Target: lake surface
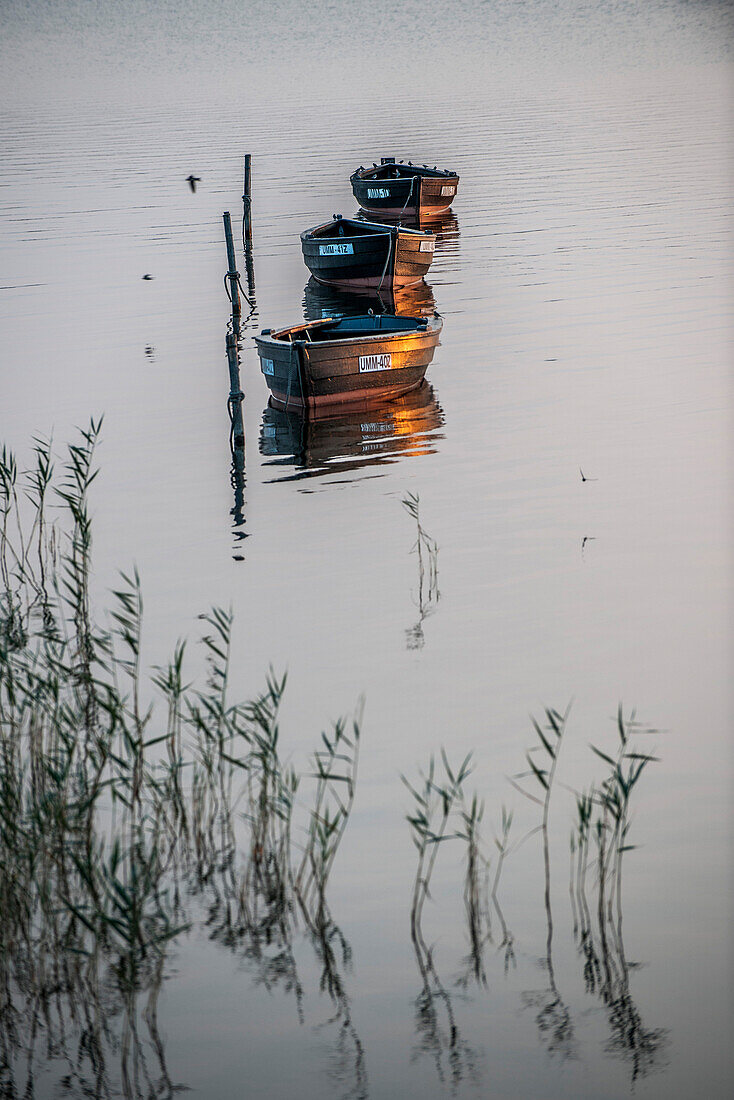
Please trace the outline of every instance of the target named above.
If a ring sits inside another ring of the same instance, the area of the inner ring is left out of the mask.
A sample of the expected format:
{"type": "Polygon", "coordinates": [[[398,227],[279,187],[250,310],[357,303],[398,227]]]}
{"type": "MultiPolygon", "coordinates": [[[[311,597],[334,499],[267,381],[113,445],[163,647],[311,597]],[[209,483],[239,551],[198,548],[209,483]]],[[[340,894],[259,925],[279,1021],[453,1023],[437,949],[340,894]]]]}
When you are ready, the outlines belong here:
{"type": "MultiPolygon", "coordinates": [[[[293,942],[302,1000],[247,948],[215,937],[203,904],[193,904],[193,927],[171,944],[157,1010],[169,1080],[204,1097],[584,1097],[717,1098],[731,1095],[732,925],[732,485],[732,6],[722,3],[546,3],[446,6],[431,2],[399,6],[206,4],[5,6],[0,223],[1,438],[27,463],[34,435],[51,433],[58,448],[92,415],[105,414],[93,496],[95,606],[108,606],[118,569],[140,568],[145,602],[145,663],[159,665],[185,634],[194,676],[201,614],[214,604],[234,609],[232,692],[245,699],[260,691],[269,667],[289,673],[281,720],[282,749],[302,769],[328,724],[365,701],[357,798],[329,889],[330,911],[350,949],[339,961],[351,1025],[347,1032],[322,981],[322,962],[305,933],[293,942]],[[311,425],[270,407],[251,333],[334,310],[334,295],[309,283],[297,234],[337,213],[357,213],[347,178],[358,165],[391,155],[455,169],[462,178],[452,215],[444,220],[421,302],[445,318],[426,388],[401,404],[311,425]],[[485,801],[483,832],[495,874],[502,805],[513,809],[515,844],[539,824],[539,809],[511,785],[537,738],[530,718],[572,702],[549,815],[553,949],[550,973],[541,835],[530,835],[504,862],[499,899],[512,950],[496,913],[484,956],[486,983],[472,973],[463,898],[464,850],[458,839],[442,844],[423,918],[432,1002],[425,999],[425,963],[411,941],[410,912],[416,857],[406,816],[413,808],[400,774],[414,781],[443,746],[452,762],[474,753],[469,787],[485,801]],[[634,794],[624,893],[625,1020],[591,981],[569,898],[569,843],[578,792],[606,773],[590,743],[614,755],[618,703],[660,732],[646,742],[657,754],[634,794]],[[233,481],[229,435],[222,211],[231,210],[239,234],[244,153],[251,153],[256,314],[246,322],[241,361],[246,443],[244,477],[233,481]],[[421,591],[413,520],[401,502],[417,494],[422,524],[437,546],[437,588],[421,591]]],[[[36,1040],[33,1097],[77,1095],[63,1056],[36,1040]]],[[[25,1095],[27,1038],[3,1036],[3,1096],[25,1095]]],[[[151,1066],[161,1052],[142,1034],[151,1066]]]]}

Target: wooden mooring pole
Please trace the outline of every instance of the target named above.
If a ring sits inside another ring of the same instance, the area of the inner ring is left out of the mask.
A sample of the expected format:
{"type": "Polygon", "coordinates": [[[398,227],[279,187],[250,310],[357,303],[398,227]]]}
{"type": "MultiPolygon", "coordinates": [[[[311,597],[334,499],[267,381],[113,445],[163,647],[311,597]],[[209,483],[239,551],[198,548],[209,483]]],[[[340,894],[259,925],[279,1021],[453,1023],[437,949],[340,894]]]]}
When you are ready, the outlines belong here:
{"type": "Polygon", "coordinates": [[[250,307],[254,312],[255,304],[255,285],[254,266],[252,246],[252,219],[251,196],[251,156],[248,152],[245,156],[243,196],[243,242],[245,257],[246,274],[250,307]]]}
{"type": "Polygon", "coordinates": [[[228,264],[227,278],[229,282],[230,297],[232,306],[233,325],[237,336],[239,334],[239,325],[241,314],[241,308],[239,292],[239,276],[237,272],[230,214],[227,210],[223,215],[228,264]]]}
{"type": "Polygon", "coordinates": [[[230,382],[230,390],[228,405],[232,427],[232,443],[234,449],[244,447],[244,430],[242,416],[242,403],[244,395],[241,391],[239,365],[239,344],[241,311],[239,291],[239,275],[237,271],[230,216],[229,212],[223,212],[223,218],[227,253],[228,269],[226,278],[229,282],[229,287],[232,310],[232,330],[227,332],[226,343],[230,382]]]}
{"type": "MultiPolygon", "coordinates": [[[[245,447],[245,433],[243,419],[243,406],[244,394],[241,389],[240,376],[240,331],[241,311],[239,283],[232,232],[230,213],[224,211],[223,216],[227,254],[228,270],[224,280],[228,287],[232,310],[231,326],[226,334],[226,349],[228,362],[230,389],[227,406],[231,426],[230,437],[230,446],[232,457],[231,475],[234,492],[234,506],[231,510],[235,528],[241,528],[244,523],[245,447]]],[[[236,537],[241,540],[247,534],[243,531],[235,530],[236,537]]],[[[242,560],[240,555],[235,555],[236,560],[242,560]]]]}

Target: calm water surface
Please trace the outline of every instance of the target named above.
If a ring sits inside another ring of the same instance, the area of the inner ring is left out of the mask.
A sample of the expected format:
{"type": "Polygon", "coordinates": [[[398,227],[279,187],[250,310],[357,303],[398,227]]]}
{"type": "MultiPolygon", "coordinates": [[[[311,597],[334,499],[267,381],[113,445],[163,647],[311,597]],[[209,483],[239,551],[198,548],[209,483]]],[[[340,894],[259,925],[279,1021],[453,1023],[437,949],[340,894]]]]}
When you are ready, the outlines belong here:
{"type": "MultiPolygon", "coordinates": [[[[218,603],[235,610],[234,694],[257,692],[269,666],[290,673],[281,724],[285,748],[301,767],[325,725],[366,698],[358,798],[330,888],[331,911],[351,949],[341,969],[354,1031],[343,1033],[306,937],[294,944],[304,1003],[241,945],[220,944],[203,917],[173,945],[157,1010],[169,1076],[204,1097],[625,1097],[728,1097],[731,1087],[731,549],[731,7],[658,1],[641,14],[625,4],[532,4],[375,6],[367,21],[361,5],[236,9],[226,4],[99,5],[7,5],[0,197],[0,398],[2,439],[26,457],[34,434],[52,431],[59,446],[91,414],[106,414],[94,498],[96,603],[104,607],[118,570],[137,562],[145,588],[146,661],[161,663],[180,635],[198,636],[197,614],[218,603]],[[269,408],[251,332],[339,309],[339,296],[308,282],[297,234],[336,213],[355,214],[348,178],[356,166],[388,154],[457,169],[462,183],[417,306],[443,314],[443,337],[422,390],[394,406],[314,423],[269,408]],[[473,751],[490,847],[504,804],[514,809],[517,840],[538,823],[538,810],[509,786],[535,736],[527,713],[573,703],[551,816],[553,971],[548,975],[541,839],[530,836],[503,868],[502,907],[515,947],[508,959],[498,923],[486,951],[486,985],[468,978],[461,847],[442,849],[423,927],[443,993],[438,998],[440,1033],[427,1030],[408,918],[415,859],[405,815],[411,807],[399,773],[414,776],[443,745],[453,760],[473,751]],[[567,884],[573,793],[602,774],[588,742],[613,750],[618,701],[661,731],[636,804],[623,903],[629,997],[648,1044],[635,1057],[589,977],[573,934],[567,884]],[[243,153],[252,152],[256,307],[242,350],[246,450],[243,482],[231,482],[222,210],[240,216],[243,153]],[[421,606],[414,526],[400,501],[418,493],[423,525],[438,545],[438,592],[421,606]],[[567,1015],[562,1035],[544,1012],[551,976],[567,1015]]],[[[67,1063],[37,1043],[34,1096],[57,1097],[67,1063]]],[[[16,1091],[21,1096],[27,1067],[15,1053],[16,1091]]]]}

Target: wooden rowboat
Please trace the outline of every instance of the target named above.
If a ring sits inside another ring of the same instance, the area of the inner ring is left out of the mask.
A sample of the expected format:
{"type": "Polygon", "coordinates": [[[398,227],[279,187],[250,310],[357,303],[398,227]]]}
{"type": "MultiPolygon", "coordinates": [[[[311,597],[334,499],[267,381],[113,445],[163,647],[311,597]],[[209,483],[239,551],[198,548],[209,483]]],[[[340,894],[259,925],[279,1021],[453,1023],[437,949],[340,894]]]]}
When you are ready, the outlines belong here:
{"type": "Polygon", "coordinates": [[[335,215],[332,221],[300,233],[304,261],[315,279],[324,284],[349,289],[375,289],[388,291],[395,288],[412,286],[420,283],[430,266],[434,254],[436,239],[434,233],[374,223],[358,219],[354,220],[335,215]]]}
{"type": "Polygon", "coordinates": [[[442,214],[449,208],[457,191],[460,176],[451,171],[399,162],[392,158],[383,158],[381,164],[366,168],[361,166],[350,177],[353,192],[362,209],[372,214],[394,216],[409,214],[420,219],[442,214]]]}
{"type": "Polygon", "coordinates": [[[330,405],[398,397],[420,385],[438,344],[443,322],[437,314],[430,318],[397,317],[390,315],[372,315],[306,322],[277,331],[265,329],[255,339],[260,359],[261,369],[276,405],[320,409],[330,405]]]}

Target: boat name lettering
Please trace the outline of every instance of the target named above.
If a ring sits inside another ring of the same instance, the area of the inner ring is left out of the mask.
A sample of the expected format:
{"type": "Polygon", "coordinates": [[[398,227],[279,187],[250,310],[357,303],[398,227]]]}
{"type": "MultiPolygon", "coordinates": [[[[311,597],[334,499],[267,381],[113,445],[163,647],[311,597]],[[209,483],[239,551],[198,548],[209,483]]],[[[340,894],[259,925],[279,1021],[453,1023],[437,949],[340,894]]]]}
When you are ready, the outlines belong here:
{"type": "Polygon", "coordinates": [[[420,252],[434,252],[435,248],[435,238],[434,239],[421,241],[420,246],[420,252]]]}
{"type": "Polygon", "coordinates": [[[367,192],[368,198],[389,198],[390,193],[388,188],[369,188],[368,186],[367,192]]]}
{"type": "Polygon", "coordinates": [[[264,358],[262,360],[262,370],[263,374],[268,375],[274,375],[274,361],[270,359],[264,358]]]}
{"type": "Polygon", "coordinates": [[[442,186],[441,191],[441,196],[449,196],[454,195],[455,191],[454,186],[442,186]]]}
{"type": "Polygon", "coordinates": [[[391,353],[383,353],[381,354],[366,355],[359,357],[359,369],[361,373],[391,369],[391,353]]]}
{"type": "Polygon", "coordinates": [[[336,243],[334,244],[323,244],[319,246],[319,253],[321,256],[342,255],[353,255],[353,245],[350,243],[336,243]]]}

